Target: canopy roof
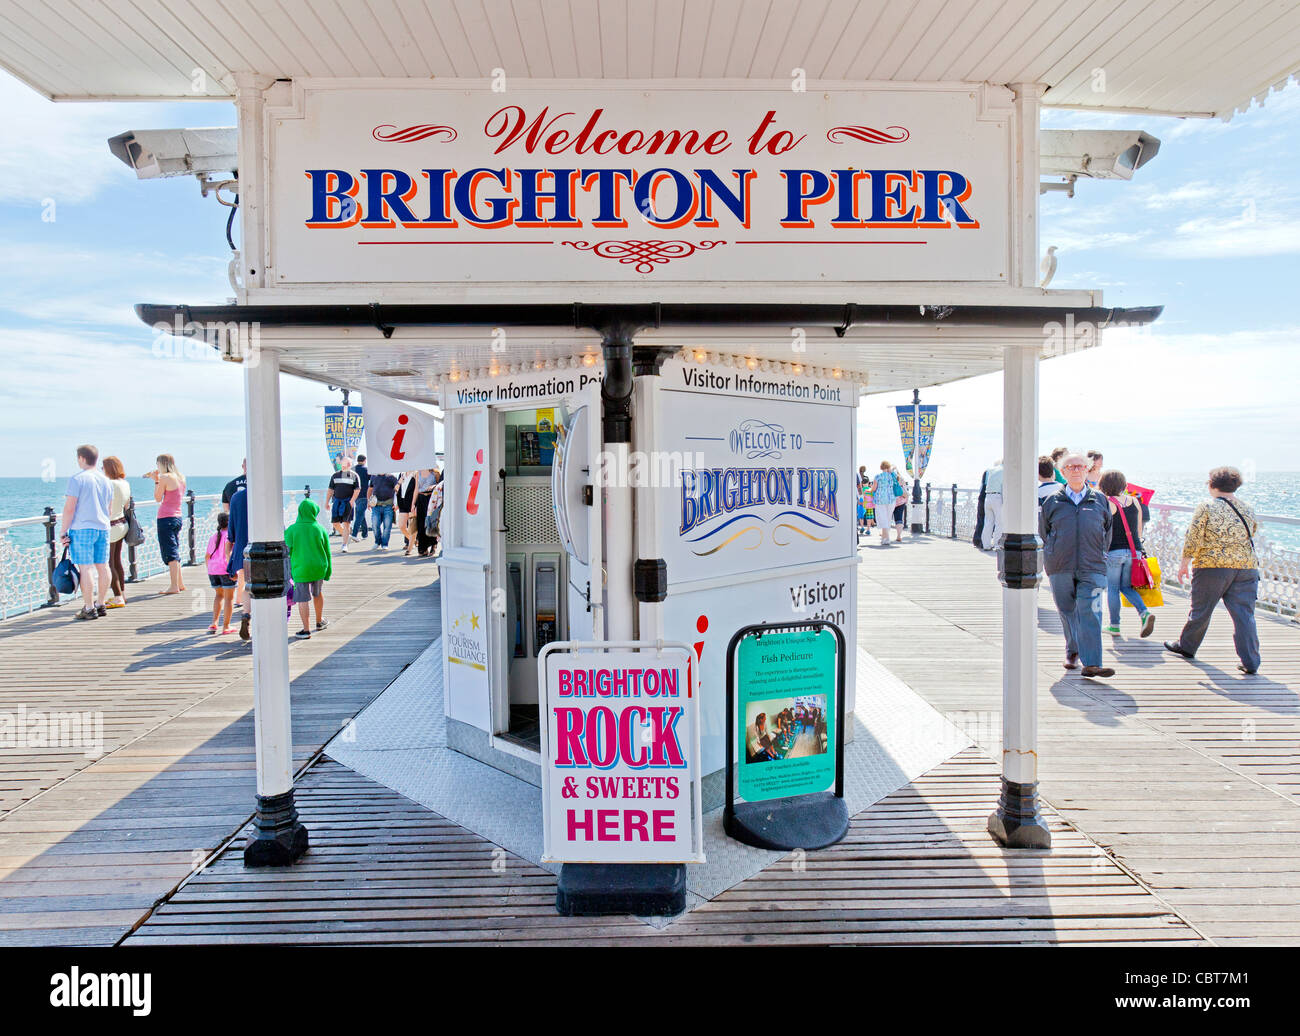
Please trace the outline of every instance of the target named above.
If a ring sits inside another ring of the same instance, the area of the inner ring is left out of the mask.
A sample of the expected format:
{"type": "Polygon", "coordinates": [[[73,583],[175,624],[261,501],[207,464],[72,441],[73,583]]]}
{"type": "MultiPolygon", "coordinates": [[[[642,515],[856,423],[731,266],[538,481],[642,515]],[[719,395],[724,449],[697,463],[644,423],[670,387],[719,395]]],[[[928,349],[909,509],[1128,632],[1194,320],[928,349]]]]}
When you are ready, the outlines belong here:
{"type": "Polygon", "coordinates": [[[147,324],[242,356],[261,348],[277,350],[282,370],[311,380],[423,402],[439,403],[440,380],[484,380],[542,371],[577,371],[602,364],[602,328],[627,331],[638,345],[672,350],[686,361],[771,375],[840,378],[871,394],[934,385],[1002,370],[1007,346],[1033,348],[1042,359],[1097,346],[1106,327],[1146,325],[1158,317],[1161,307],[1118,309],[1048,304],[1030,306],[738,305],[569,305],[203,306],[137,305],[137,313],[147,324]]]}
{"type": "Polygon", "coordinates": [[[1040,83],[1048,87],[1043,103],[1060,107],[1227,118],[1300,72],[1300,4],[1261,0],[656,0],[365,0],[111,0],[0,0],[0,65],[52,100],[200,100],[231,96],[235,71],[274,77],[489,77],[494,69],[529,78],[785,79],[798,67],[814,80],[1040,83]]]}

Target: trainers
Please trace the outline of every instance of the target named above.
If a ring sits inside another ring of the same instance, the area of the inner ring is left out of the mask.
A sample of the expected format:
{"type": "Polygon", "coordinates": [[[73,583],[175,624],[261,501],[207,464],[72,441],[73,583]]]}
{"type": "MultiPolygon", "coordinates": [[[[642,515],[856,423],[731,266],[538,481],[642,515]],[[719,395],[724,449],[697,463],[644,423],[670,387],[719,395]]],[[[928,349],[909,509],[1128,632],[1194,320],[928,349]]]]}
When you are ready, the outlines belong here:
{"type": "Polygon", "coordinates": [[[295,637],[305,639],[311,638],[311,632],[307,629],[301,629],[295,632],[295,637]]]}
{"type": "Polygon", "coordinates": [[[1194,654],[1186,652],[1177,642],[1164,642],[1165,649],[1186,659],[1190,659],[1194,658],[1194,654]]]}
{"type": "Polygon", "coordinates": [[[246,611],[241,617],[239,632],[240,639],[246,641],[250,640],[250,616],[246,611]]]}
{"type": "Polygon", "coordinates": [[[1151,611],[1147,611],[1142,618],[1142,624],[1140,633],[1140,637],[1147,638],[1154,629],[1155,621],[1155,616],[1151,611]]]}
{"type": "Polygon", "coordinates": [[[324,630],[328,624],[326,621],[321,621],[315,624],[315,629],[318,631],[324,630]]]}
{"type": "Polygon", "coordinates": [[[1110,625],[1103,628],[1103,632],[1109,634],[1117,636],[1120,635],[1120,627],[1117,625],[1110,625]]]}
{"type": "Polygon", "coordinates": [[[341,553],[345,553],[344,554],[348,553],[348,547],[346,544],[341,547],[341,553]]]}
{"type": "Polygon", "coordinates": [[[1063,663],[1063,667],[1068,670],[1073,670],[1079,668],[1079,657],[1077,653],[1068,653],[1064,662],[1063,663]]]}
{"type": "Polygon", "coordinates": [[[92,620],[98,617],[97,613],[94,608],[81,608],[74,616],[74,620],[81,621],[92,620]]]}
{"type": "Polygon", "coordinates": [[[98,604],[95,609],[97,617],[106,617],[107,613],[107,604],[98,604]]]}

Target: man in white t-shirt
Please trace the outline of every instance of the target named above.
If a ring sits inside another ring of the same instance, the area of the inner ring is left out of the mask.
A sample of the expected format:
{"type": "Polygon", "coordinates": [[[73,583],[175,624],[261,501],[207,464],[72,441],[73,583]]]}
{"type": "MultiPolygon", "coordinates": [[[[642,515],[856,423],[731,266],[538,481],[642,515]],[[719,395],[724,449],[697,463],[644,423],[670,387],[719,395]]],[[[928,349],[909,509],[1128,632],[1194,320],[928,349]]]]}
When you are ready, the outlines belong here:
{"type": "Polygon", "coordinates": [[[70,561],[79,568],[80,587],[85,606],[73,617],[78,620],[90,620],[107,615],[106,601],[110,586],[108,563],[108,538],[112,493],[112,488],[106,477],[97,470],[98,449],[91,445],[80,445],[75,452],[80,470],[69,479],[61,524],[63,532],[61,540],[69,549],[70,561]],[[99,580],[97,589],[94,580],[96,576],[99,580]]]}

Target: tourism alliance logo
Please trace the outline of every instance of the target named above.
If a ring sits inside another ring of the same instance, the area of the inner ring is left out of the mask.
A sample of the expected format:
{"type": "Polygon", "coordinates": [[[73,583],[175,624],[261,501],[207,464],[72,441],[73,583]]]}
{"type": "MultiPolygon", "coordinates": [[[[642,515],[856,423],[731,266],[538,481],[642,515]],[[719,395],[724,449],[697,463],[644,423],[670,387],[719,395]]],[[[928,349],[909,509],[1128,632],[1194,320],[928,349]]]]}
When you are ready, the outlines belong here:
{"type": "Polygon", "coordinates": [[[473,611],[463,612],[455,619],[446,635],[448,650],[448,660],[453,663],[464,665],[482,671],[486,671],[486,657],[485,631],[482,621],[482,617],[473,611]]]}

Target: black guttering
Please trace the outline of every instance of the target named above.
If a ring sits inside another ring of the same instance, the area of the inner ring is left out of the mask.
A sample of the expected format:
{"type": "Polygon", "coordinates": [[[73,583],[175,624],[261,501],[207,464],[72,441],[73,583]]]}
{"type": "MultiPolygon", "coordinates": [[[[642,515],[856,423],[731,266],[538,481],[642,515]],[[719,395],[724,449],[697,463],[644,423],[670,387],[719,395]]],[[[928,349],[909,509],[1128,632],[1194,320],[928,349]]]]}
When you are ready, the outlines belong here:
{"type": "Polygon", "coordinates": [[[152,326],[164,325],[174,333],[193,334],[214,323],[250,322],[266,326],[372,326],[389,335],[395,327],[440,326],[528,326],[588,329],[606,334],[616,328],[622,337],[630,331],[671,326],[823,326],[840,329],[864,325],[925,326],[1041,327],[1052,322],[1076,326],[1148,325],[1160,316],[1163,306],[1125,308],[1033,306],[940,306],[845,304],[643,303],[610,304],[550,303],[433,304],[368,304],[328,305],[238,305],[204,306],[139,304],[134,307],[141,320],[152,326]]]}

